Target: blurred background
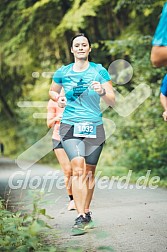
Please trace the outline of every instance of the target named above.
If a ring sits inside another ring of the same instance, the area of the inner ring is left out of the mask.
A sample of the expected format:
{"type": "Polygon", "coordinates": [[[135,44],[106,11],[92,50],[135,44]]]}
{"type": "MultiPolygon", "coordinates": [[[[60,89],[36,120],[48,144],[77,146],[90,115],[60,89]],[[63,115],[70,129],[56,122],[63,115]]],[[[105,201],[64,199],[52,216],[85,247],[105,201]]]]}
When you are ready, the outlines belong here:
{"type": "MultiPolygon", "coordinates": [[[[91,60],[97,63],[101,63],[107,69],[112,62],[118,59],[123,59],[129,62],[133,68],[133,75],[130,81],[125,85],[119,85],[113,82],[113,87],[124,96],[125,96],[141,83],[145,83],[151,88],[152,94],[132,113],[126,117],[122,117],[111,108],[105,110],[104,117],[113,120],[117,128],[107,140],[98,165],[98,169],[103,171],[103,174],[110,176],[127,174],[127,170],[132,170],[134,175],[140,175],[145,174],[147,170],[151,170],[151,175],[158,175],[161,179],[160,184],[167,187],[167,139],[166,132],[167,124],[163,121],[162,114],[163,110],[160,104],[159,98],[161,81],[166,72],[165,68],[157,69],[152,67],[150,62],[151,40],[159,20],[163,5],[166,1],[152,0],[133,1],[129,0],[48,0],[5,0],[0,2],[0,141],[4,147],[4,154],[1,149],[1,154],[8,158],[15,159],[33,145],[43,139],[42,144],[36,146],[38,152],[47,145],[51,138],[44,138],[49,132],[46,123],[46,108],[49,97],[48,92],[51,82],[51,73],[63,64],[69,64],[73,59],[70,50],[70,38],[80,31],[88,35],[92,43],[91,60]]],[[[54,166],[58,165],[54,154],[51,150],[38,161],[54,166]]]]}

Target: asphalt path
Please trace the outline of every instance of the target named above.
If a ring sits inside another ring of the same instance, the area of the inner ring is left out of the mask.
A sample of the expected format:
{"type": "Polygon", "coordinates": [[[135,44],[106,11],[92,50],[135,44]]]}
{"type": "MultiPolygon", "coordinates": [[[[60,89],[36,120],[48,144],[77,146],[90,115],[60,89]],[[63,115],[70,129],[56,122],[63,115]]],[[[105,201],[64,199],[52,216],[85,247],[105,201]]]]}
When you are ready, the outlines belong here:
{"type": "Polygon", "coordinates": [[[30,168],[26,170],[19,168],[15,162],[6,158],[0,158],[0,194],[6,201],[6,205],[13,210],[20,209],[31,209],[32,205],[32,192],[44,191],[44,199],[42,207],[46,208],[46,213],[55,218],[47,221],[58,234],[56,238],[48,237],[49,242],[59,247],[62,252],[68,250],[69,248],[84,252],[112,251],[119,252],[167,252],[167,189],[158,188],[154,189],[146,187],[139,188],[135,185],[130,185],[126,188],[110,181],[102,179],[96,180],[96,186],[91,208],[93,221],[94,219],[95,228],[90,230],[85,234],[81,236],[71,236],[71,228],[77,215],[76,211],[67,211],[68,199],[63,181],[63,176],[62,172],[46,165],[35,164],[30,168]]]}

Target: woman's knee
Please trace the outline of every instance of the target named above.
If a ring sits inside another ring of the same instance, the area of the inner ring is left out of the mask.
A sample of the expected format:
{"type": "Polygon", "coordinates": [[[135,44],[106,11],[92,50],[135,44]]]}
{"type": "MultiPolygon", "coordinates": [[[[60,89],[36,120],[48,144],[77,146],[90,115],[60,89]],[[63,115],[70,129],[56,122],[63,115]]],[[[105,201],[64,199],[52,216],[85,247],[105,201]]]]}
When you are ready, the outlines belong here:
{"type": "Polygon", "coordinates": [[[84,169],[85,171],[85,161],[83,157],[77,157],[71,160],[71,164],[72,168],[73,176],[81,176],[85,174],[84,169]]]}
{"type": "Polygon", "coordinates": [[[77,177],[81,177],[81,176],[85,175],[84,170],[83,168],[77,166],[77,168],[76,166],[73,170],[73,176],[77,177]]]}
{"type": "Polygon", "coordinates": [[[67,165],[62,168],[65,176],[67,177],[71,177],[73,172],[72,173],[72,169],[71,165],[67,165]]]}

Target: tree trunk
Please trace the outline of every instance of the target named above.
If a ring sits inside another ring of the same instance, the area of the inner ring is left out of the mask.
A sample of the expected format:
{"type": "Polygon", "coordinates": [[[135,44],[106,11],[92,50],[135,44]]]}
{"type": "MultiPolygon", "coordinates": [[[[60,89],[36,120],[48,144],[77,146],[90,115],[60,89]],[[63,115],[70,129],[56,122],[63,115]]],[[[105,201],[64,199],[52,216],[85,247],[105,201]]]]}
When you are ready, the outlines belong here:
{"type": "Polygon", "coordinates": [[[0,99],[2,103],[2,106],[6,115],[8,118],[13,120],[14,118],[15,120],[15,116],[13,112],[10,108],[8,104],[1,93],[0,94],[0,99]]]}

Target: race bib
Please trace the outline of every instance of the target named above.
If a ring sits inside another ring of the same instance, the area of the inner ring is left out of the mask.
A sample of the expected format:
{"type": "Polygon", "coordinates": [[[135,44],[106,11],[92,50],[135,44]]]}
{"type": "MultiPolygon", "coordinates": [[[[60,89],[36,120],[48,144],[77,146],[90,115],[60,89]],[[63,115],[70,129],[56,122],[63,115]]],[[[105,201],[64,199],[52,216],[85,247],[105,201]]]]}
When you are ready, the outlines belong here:
{"type": "Polygon", "coordinates": [[[78,137],[94,138],[96,138],[96,125],[95,123],[87,122],[83,122],[81,123],[75,123],[74,126],[74,131],[73,136],[78,137]]]}

